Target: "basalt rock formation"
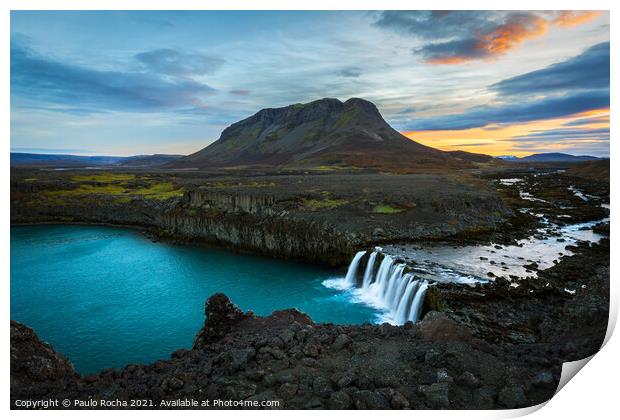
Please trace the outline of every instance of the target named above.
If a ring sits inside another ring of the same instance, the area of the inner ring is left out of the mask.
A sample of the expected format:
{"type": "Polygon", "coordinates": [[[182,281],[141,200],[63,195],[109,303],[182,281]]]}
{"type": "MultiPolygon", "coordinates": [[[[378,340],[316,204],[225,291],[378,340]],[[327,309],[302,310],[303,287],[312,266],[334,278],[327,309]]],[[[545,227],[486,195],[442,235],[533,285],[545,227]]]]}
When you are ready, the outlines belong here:
{"type": "Polygon", "coordinates": [[[179,196],[165,199],[151,199],[122,192],[145,187],[136,183],[166,184],[174,177],[157,174],[157,181],[74,181],[75,174],[26,173],[15,175],[11,187],[11,224],[21,224],[53,222],[128,225],[147,229],[158,236],[188,242],[205,242],[248,252],[335,266],[347,264],[355,251],[371,244],[398,239],[416,239],[451,235],[470,229],[493,229],[511,213],[493,191],[438,176],[412,174],[395,176],[378,174],[304,175],[191,179],[177,186],[185,190],[179,196]],[[85,191],[77,195],[76,190],[85,191]]]}
{"type": "MultiPolygon", "coordinates": [[[[41,381],[35,376],[29,382],[12,380],[11,397],[14,408],[16,400],[35,395],[45,398],[67,398],[72,401],[93,399],[100,402],[99,407],[133,399],[147,400],[150,408],[169,408],[171,404],[185,399],[210,400],[212,405],[204,408],[228,408],[216,401],[243,401],[229,408],[263,408],[264,401],[276,401],[274,408],[302,409],[319,408],[342,409],[514,408],[536,404],[551,396],[560,371],[550,362],[528,366],[520,364],[518,357],[471,337],[467,329],[444,317],[436,315],[418,325],[395,326],[341,326],[313,324],[308,317],[294,310],[278,311],[266,318],[241,313],[222,295],[216,295],[207,301],[208,319],[193,348],[174,352],[171,359],[148,365],[132,365],[120,370],[111,369],[88,377],[80,377],[71,370],[58,370],[54,381],[41,381]],[[533,386],[529,378],[538,374],[545,380],[533,386]],[[503,373],[512,371],[508,380],[503,373]]],[[[27,350],[45,346],[32,334],[29,346],[12,353],[12,370],[23,371],[36,356],[27,350]]],[[[53,363],[62,358],[52,351],[39,360],[39,364],[53,363]]],[[[11,330],[25,328],[14,322],[11,330]]]]}
{"type": "Polygon", "coordinates": [[[55,352],[51,346],[39,340],[34,331],[28,327],[11,320],[10,329],[11,362],[10,367],[11,398],[32,400],[46,396],[52,389],[56,392],[74,388],[79,377],[71,364],[67,359],[55,352]]]}

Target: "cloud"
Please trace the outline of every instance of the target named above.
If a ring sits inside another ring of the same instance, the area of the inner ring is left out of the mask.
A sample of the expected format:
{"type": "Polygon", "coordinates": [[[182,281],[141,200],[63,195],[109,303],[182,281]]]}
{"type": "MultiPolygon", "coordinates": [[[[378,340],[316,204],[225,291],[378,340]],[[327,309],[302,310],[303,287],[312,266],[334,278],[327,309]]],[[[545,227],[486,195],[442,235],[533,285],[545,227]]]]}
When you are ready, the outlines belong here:
{"type": "Polygon", "coordinates": [[[412,50],[430,64],[456,64],[483,59],[490,59],[504,54],[530,39],[538,38],[546,33],[550,25],[567,27],[582,24],[598,16],[599,12],[574,12],[570,11],[550,12],[513,12],[491,11],[385,11],[374,24],[380,27],[406,34],[416,39],[424,41],[423,45],[412,50]]]}
{"type": "Polygon", "coordinates": [[[431,40],[457,38],[461,39],[470,37],[475,32],[480,30],[489,31],[496,26],[501,14],[494,12],[484,11],[385,11],[380,13],[375,25],[379,27],[407,34],[420,39],[431,40]]]}
{"type": "Polygon", "coordinates": [[[528,39],[539,37],[547,31],[547,21],[539,16],[531,14],[520,13],[508,15],[505,21],[486,32],[477,31],[475,35],[469,38],[452,40],[447,42],[429,44],[413,51],[424,57],[425,61],[432,64],[456,64],[478,59],[490,58],[507,52],[528,39]]]}
{"type": "Polygon", "coordinates": [[[155,11],[156,12],[147,13],[143,12],[139,13],[125,13],[122,15],[131,20],[140,23],[144,23],[158,28],[159,29],[165,28],[165,29],[174,27],[175,25],[170,20],[163,18],[158,18],[157,15],[161,15],[161,12],[155,11]]]}
{"type": "Polygon", "coordinates": [[[63,154],[79,154],[86,155],[91,154],[94,152],[88,149],[72,148],[50,148],[28,147],[11,147],[11,153],[40,153],[63,154]]]}
{"type": "Polygon", "coordinates": [[[587,22],[599,16],[602,13],[599,11],[560,11],[556,18],[552,20],[556,25],[563,26],[576,26],[587,22]]]}
{"type": "Polygon", "coordinates": [[[360,77],[362,72],[362,69],[358,67],[347,67],[349,68],[342,69],[339,74],[339,75],[343,77],[356,78],[360,77]]]}
{"type": "Polygon", "coordinates": [[[479,38],[480,48],[484,49],[489,55],[502,54],[528,39],[539,37],[545,33],[547,29],[547,24],[546,20],[534,14],[519,13],[508,15],[505,22],[495,28],[490,33],[482,34],[479,38]]]}
{"type": "Polygon", "coordinates": [[[421,55],[428,64],[457,64],[469,61],[475,58],[482,58],[486,55],[483,49],[478,47],[478,40],[473,39],[468,39],[458,40],[441,43],[433,43],[417,49],[413,49],[414,53],[421,55]]]}
{"type": "Polygon", "coordinates": [[[609,90],[610,77],[609,72],[609,42],[593,45],[581,54],[567,60],[549,66],[545,68],[504,80],[490,86],[491,90],[497,93],[500,104],[474,107],[463,113],[425,118],[416,121],[408,126],[407,130],[460,130],[487,126],[491,124],[509,124],[561,117],[597,109],[608,108],[610,103],[609,90]]]}
{"type": "Polygon", "coordinates": [[[518,95],[539,94],[560,91],[568,91],[598,89],[609,89],[610,83],[610,42],[605,42],[592,46],[581,54],[565,61],[551,65],[545,68],[504,80],[490,87],[502,95],[518,95]]]}
{"type": "Polygon", "coordinates": [[[509,143],[513,149],[522,150],[530,150],[538,152],[565,150],[575,154],[591,154],[599,156],[609,156],[609,143],[610,137],[609,128],[590,129],[586,128],[568,129],[561,129],[552,129],[533,132],[525,135],[502,139],[501,141],[509,143]]]}
{"type": "Polygon", "coordinates": [[[553,141],[545,142],[538,140],[528,141],[522,140],[517,142],[512,142],[511,147],[515,152],[546,153],[547,152],[564,152],[576,155],[591,155],[601,157],[609,157],[609,141],[584,140],[580,141],[567,141],[561,142],[553,141]]]}
{"type": "Polygon", "coordinates": [[[136,54],[135,58],[139,61],[149,70],[158,73],[174,76],[198,76],[212,73],[221,67],[225,62],[223,59],[192,52],[185,52],[168,48],[163,48],[136,54]]]}
{"type": "Polygon", "coordinates": [[[489,124],[518,123],[546,119],[556,118],[579,113],[591,110],[609,107],[609,93],[602,91],[588,91],[524,102],[514,102],[497,106],[483,106],[475,107],[464,113],[427,118],[418,120],[409,125],[405,130],[461,130],[485,126],[489,124]]]}
{"type": "Polygon", "coordinates": [[[512,137],[506,140],[514,141],[527,140],[563,141],[594,140],[610,140],[610,132],[609,128],[603,128],[591,129],[587,128],[567,129],[559,129],[555,129],[535,131],[523,136],[512,137]]]}
{"type": "Polygon", "coordinates": [[[486,131],[497,131],[505,129],[507,127],[504,125],[488,125],[490,126],[481,127],[486,131]]]}
{"type": "Polygon", "coordinates": [[[610,120],[608,115],[604,117],[585,118],[569,121],[561,125],[568,127],[577,126],[583,126],[595,124],[609,124],[610,120]]]}
{"type": "Polygon", "coordinates": [[[248,96],[252,93],[251,92],[250,90],[242,89],[236,89],[228,91],[230,94],[238,96],[248,96]]]}
{"type": "Polygon", "coordinates": [[[490,146],[488,145],[492,142],[488,141],[487,142],[483,142],[467,143],[452,144],[451,146],[454,147],[473,147],[490,146]]]}
{"type": "Polygon", "coordinates": [[[55,110],[92,110],[92,112],[110,110],[133,111],[144,111],[169,110],[186,107],[206,107],[200,97],[215,92],[211,86],[184,78],[164,77],[150,73],[114,71],[101,71],[58,61],[41,55],[32,50],[13,43],[11,47],[11,94],[22,100],[34,101],[48,105],[55,110]]]}

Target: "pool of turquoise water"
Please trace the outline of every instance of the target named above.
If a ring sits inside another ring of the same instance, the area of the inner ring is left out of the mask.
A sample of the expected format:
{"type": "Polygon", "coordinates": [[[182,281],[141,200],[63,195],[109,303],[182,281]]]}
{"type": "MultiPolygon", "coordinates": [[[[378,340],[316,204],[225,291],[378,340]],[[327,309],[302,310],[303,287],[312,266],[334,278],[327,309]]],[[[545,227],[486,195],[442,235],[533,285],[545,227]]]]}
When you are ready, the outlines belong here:
{"type": "Polygon", "coordinates": [[[92,373],[108,367],[120,368],[130,363],[146,363],[168,357],[175,349],[191,347],[195,335],[204,322],[204,305],[207,298],[216,292],[224,292],[244,311],[251,310],[260,315],[267,315],[276,309],[296,308],[310,316],[314,321],[351,324],[375,321],[376,310],[352,300],[345,294],[321,285],[326,279],[343,276],[341,272],[305,264],[255,256],[241,255],[219,249],[154,242],[132,229],[97,226],[48,225],[11,228],[11,318],[32,327],[42,340],[49,342],[56,350],[69,358],[80,373],[92,373]]]}

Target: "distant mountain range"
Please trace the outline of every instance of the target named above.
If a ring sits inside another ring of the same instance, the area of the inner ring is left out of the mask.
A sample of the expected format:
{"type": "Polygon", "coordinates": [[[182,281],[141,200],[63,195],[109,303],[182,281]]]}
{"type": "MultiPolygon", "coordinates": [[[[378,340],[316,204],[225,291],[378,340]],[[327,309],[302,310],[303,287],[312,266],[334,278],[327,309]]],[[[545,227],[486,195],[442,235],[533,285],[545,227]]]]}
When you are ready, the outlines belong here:
{"type": "Polygon", "coordinates": [[[140,155],[132,156],[125,158],[118,163],[119,166],[128,167],[156,167],[164,165],[177,160],[185,156],[183,155],[161,154],[154,154],[152,155],[140,155]]]}
{"type": "Polygon", "coordinates": [[[316,169],[361,168],[401,172],[430,168],[455,168],[472,167],[474,161],[493,159],[489,156],[461,152],[457,154],[445,152],[420,144],[404,136],[387,124],[374,104],[362,99],[353,98],[343,102],[337,99],[326,98],[304,104],[295,104],[280,108],[263,109],[252,116],[236,123],[225,129],[218,140],[198,152],[165,165],[166,168],[209,169],[275,168],[316,169]]]}
{"type": "Polygon", "coordinates": [[[599,160],[600,158],[592,156],[582,155],[577,156],[569,154],[561,153],[541,153],[537,154],[533,154],[525,157],[519,158],[515,156],[499,156],[498,158],[508,161],[521,162],[582,162],[595,160],[599,160]]]}
{"type": "Polygon", "coordinates": [[[11,166],[36,167],[71,168],[98,167],[119,167],[134,168],[155,167],[167,164],[184,156],[182,155],[169,155],[165,154],[141,155],[127,157],[105,156],[85,156],[65,154],[46,154],[24,153],[17,153],[11,152],[10,161],[11,166]]]}

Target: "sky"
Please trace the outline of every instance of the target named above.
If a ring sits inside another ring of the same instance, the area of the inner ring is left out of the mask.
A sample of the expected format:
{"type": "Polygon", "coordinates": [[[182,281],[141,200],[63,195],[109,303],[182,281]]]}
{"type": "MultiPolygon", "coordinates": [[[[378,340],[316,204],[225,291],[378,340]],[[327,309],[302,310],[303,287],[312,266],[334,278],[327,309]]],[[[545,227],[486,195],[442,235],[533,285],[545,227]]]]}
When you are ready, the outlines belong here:
{"type": "Polygon", "coordinates": [[[15,152],[126,155],[161,153],[191,154],[216,140],[224,128],[263,109],[308,102],[326,97],[344,100],[356,96],[374,102],[388,123],[413,140],[444,150],[464,150],[478,153],[525,156],[533,153],[552,152],[609,156],[609,13],[594,11],[245,11],[12,11],[11,16],[11,150],[15,152]]]}

